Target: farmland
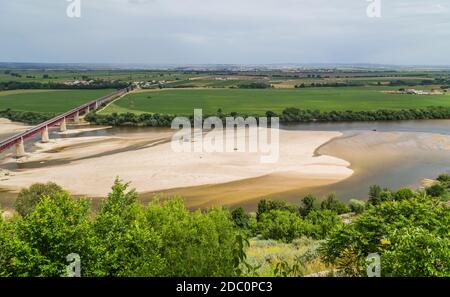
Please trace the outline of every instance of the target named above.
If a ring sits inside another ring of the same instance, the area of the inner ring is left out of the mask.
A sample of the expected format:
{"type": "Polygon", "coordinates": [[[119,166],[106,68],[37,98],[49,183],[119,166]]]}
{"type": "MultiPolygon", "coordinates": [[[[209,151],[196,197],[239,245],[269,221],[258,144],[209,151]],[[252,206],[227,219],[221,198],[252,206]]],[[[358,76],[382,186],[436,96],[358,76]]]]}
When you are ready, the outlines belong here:
{"type": "Polygon", "coordinates": [[[3,110],[10,109],[16,111],[25,111],[51,113],[62,113],[94,99],[110,93],[114,91],[110,89],[103,89],[101,90],[22,90],[4,91],[0,92],[0,111],[3,110]]]}
{"type": "MultiPolygon", "coordinates": [[[[236,112],[257,115],[263,114],[267,111],[280,112],[288,107],[295,107],[301,109],[305,109],[325,111],[343,111],[347,110],[358,111],[368,111],[382,109],[389,109],[394,110],[416,108],[423,108],[431,106],[439,106],[450,107],[450,95],[418,95],[388,94],[384,92],[399,89],[394,87],[341,87],[333,88],[276,89],[253,90],[235,89],[175,89],[140,91],[133,93],[111,104],[103,113],[109,114],[115,112],[119,113],[130,112],[137,114],[146,113],[177,114],[176,115],[192,114],[194,108],[202,108],[205,114],[215,114],[219,108],[225,113],[236,112]]],[[[426,89],[426,87],[417,87],[421,89],[426,89]]]]}

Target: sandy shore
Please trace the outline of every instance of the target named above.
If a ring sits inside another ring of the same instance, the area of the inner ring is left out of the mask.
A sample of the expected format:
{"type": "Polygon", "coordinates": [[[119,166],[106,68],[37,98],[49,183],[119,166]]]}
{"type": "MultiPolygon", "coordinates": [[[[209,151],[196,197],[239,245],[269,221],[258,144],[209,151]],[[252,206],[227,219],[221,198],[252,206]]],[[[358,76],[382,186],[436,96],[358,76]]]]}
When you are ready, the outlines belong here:
{"type": "Polygon", "coordinates": [[[23,124],[12,122],[8,119],[0,118],[0,139],[24,131],[30,127],[23,124]]]}
{"type": "MultiPolygon", "coordinates": [[[[305,186],[327,184],[345,179],[353,174],[348,162],[331,156],[314,156],[314,151],[323,144],[336,137],[341,136],[340,132],[294,131],[280,131],[280,157],[277,163],[260,163],[261,153],[238,152],[222,153],[207,153],[173,152],[170,142],[171,132],[134,133],[117,136],[94,136],[56,139],[46,144],[37,143],[37,151],[18,161],[20,165],[18,170],[10,169],[13,173],[3,177],[0,182],[0,188],[16,191],[37,182],[56,182],[75,195],[86,195],[92,197],[103,197],[107,195],[114,180],[117,176],[126,181],[131,181],[134,188],[139,192],[156,192],[164,190],[237,182],[271,175],[295,177],[299,184],[306,181],[305,186]]],[[[17,160],[7,157],[0,161],[0,167],[9,168],[17,160]]],[[[206,201],[198,201],[194,204],[202,205],[206,201]]],[[[254,193],[259,193],[258,188],[253,188],[254,193]]],[[[238,197],[234,197],[232,201],[237,203],[238,197]]]]}

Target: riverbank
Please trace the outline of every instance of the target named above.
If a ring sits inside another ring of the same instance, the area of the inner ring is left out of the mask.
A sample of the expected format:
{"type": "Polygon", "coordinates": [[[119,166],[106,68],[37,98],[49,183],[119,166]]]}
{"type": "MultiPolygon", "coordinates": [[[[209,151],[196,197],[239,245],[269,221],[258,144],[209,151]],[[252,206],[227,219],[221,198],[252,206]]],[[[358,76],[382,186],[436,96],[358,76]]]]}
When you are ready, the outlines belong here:
{"type": "MultiPolygon", "coordinates": [[[[281,187],[288,186],[280,183],[268,183],[266,187],[252,187],[251,179],[269,177],[277,177],[281,183],[283,179],[296,180],[296,185],[315,186],[338,182],[352,175],[352,170],[348,168],[350,164],[344,160],[329,156],[315,156],[314,151],[323,144],[343,134],[336,132],[298,131],[280,130],[280,160],[273,164],[265,164],[260,162],[261,153],[236,152],[226,153],[177,153],[172,150],[170,140],[173,132],[169,130],[159,130],[154,132],[101,136],[91,136],[55,139],[46,144],[36,143],[37,151],[17,161],[8,156],[0,162],[1,167],[10,170],[13,174],[0,181],[0,188],[15,192],[34,183],[51,181],[59,184],[75,195],[86,195],[90,197],[104,197],[108,193],[113,181],[117,176],[126,181],[131,181],[134,188],[141,193],[155,193],[175,190],[180,188],[209,186],[238,182],[249,185],[248,192],[252,192],[256,195],[266,192],[279,191],[281,187]]],[[[186,198],[187,204],[191,207],[208,204],[234,204],[243,202],[249,198],[248,195],[232,194],[228,191],[223,193],[229,199],[222,200],[212,196],[211,200],[200,198],[200,201],[186,198]]]]}

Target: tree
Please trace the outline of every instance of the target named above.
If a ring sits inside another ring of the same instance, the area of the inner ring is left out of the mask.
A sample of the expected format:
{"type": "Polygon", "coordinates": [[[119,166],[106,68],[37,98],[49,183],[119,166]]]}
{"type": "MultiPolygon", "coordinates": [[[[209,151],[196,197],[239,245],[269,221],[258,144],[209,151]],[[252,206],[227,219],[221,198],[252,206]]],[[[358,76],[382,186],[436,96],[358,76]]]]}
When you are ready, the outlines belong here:
{"type": "Polygon", "coordinates": [[[263,238],[267,239],[271,239],[280,240],[286,242],[291,242],[302,235],[310,232],[310,228],[297,214],[284,210],[273,209],[268,212],[263,213],[260,217],[258,223],[258,229],[263,237],[263,238]]]}
{"type": "Polygon", "coordinates": [[[439,183],[437,184],[435,184],[427,188],[426,189],[426,193],[431,196],[434,197],[438,197],[442,196],[446,193],[447,189],[446,188],[443,184],[439,183]]]}
{"type": "Polygon", "coordinates": [[[63,192],[62,188],[56,184],[51,182],[46,184],[37,183],[33,185],[26,189],[22,189],[18,195],[14,205],[16,210],[20,215],[24,217],[31,213],[34,209],[37,204],[45,197],[52,197],[58,193],[63,192]]]}
{"type": "Polygon", "coordinates": [[[335,193],[331,193],[333,194],[328,195],[326,199],[321,203],[321,209],[324,210],[330,210],[338,214],[341,214],[349,212],[349,210],[347,206],[342,201],[338,200],[335,193]]]}
{"type": "Polygon", "coordinates": [[[349,199],[349,205],[350,211],[356,213],[356,214],[360,214],[363,213],[366,207],[366,203],[363,201],[355,199],[351,199],[350,201],[349,199]]]}
{"type": "Polygon", "coordinates": [[[259,221],[260,216],[264,213],[268,212],[272,210],[285,210],[291,212],[296,213],[297,211],[296,207],[287,203],[286,201],[274,200],[276,201],[262,199],[258,202],[257,211],[257,220],[259,221]]]}
{"type": "Polygon", "coordinates": [[[338,227],[342,224],[342,221],[338,215],[334,212],[330,210],[313,210],[306,216],[305,220],[310,223],[313,227],[308,235],[316,239],[325,239],[332,230],[338,227]]]}
{"type": "Polygon", "coordinates": [[[450,175],[448,174],[442,174],[436,179],[440,182],[445,183],[450,183],[450,175]]]}
{"type": "Polygon", "coordinates": [[[50,196],[44,196],[32,212],[25,217],[18,221],[13,223],[14,233],[14,239],[18,245],[22,247],[26,252],[15,253],[16,259],[20,262],[26,265],[26,271],[29,276],[51,276],[55,277],[65,275],[67,263],[66,256],[72,253],[79,254],[83,262],[83,267],[89,275],[89,270],[95,257],[93,239],[93,235],[89,227],[88,217],[89,204],[83,199],[77,200],[73,199],[67,192],[57,192],[50,196]]]}
{"type": "Polygon", "coordinates": [[[307,195],[302,199],[301,204],[299,208],[299,212],[302,217],[306,217],[311,211],[317,208],[315,204],[315,203],[317,199],[315,196],[311,195],[307,195]]]}
{"type": "Polygon", "coordinates": [[[389,237],[389,246],[381,259],[381,264],[384,277],[385,276],[418,277],[448,277],[450,274],[450,257],[449,253],[450,245],[450,241],[449,237],[440,237],[434,235],[424,228],[418,228],[413,226],[409,226],[399,230],[394,230],[389,237]]]}
{"type": "Polygon", "coordinates": [[[239,208],[236,208],[231,211],[231,215],[232,219],[237,227],[242,228],[247,228],[250,220],[250,215],[246,213],[244,209],[241,207],[237,207],[239,208]]]}
{"type": "Polygon", "coordinates": [[[136,204],[137,194],[134,190],[128,191],[129,186],[116,179],[111,192],[108,197],[101,205],[97,216],[96,216],[92,226],[96,236],[97,253],[99,256],[97,264],[98,268],[96,274],[102,276],[153,276],[160,275],[165,267],[165,263],[160,254],[160,249],[162,244],[160,236],[151,228],[148,228],[140,205],[136,204]]]}
{"type": "MultiPolygon", "coordinates": [[[[426,231],[435,243],[430,243],[431,246],[445,244],[441,239],[450,237],[449,229],[450,221],[450,209],[439,201],[434,199],[418,198],[412,198],[407,200],[395,201],[386,201],[372,207],[358,217],[350,224],[341,226],[332,232],[321,248],[321,254],[324,261],[335,265],[352,275],[364,275],[367,264],[364,259],[371,253],[379,253],[382,259],[386,253],[392,256],[392,263],[401,263],[393,269],[410,269],[406,266],[414,267],[415,264],[405,260],[416,261],[411,255],[415,253],[420,254],[417,265],[421,267],[430,266],[439,273],[444,273],[449,269],[435,264],[433,256],[427,260],[425,256],[429,251],[430,246],[422,244],[416,245],[412,242],[423,242],[423,233],[417,234],[412,237],[408,235],[410,231],[401,229],[408,228],[421,228],[426,231]],[[407,251],[414,247],[415,251],[407,251]],[[406,239],[409,243],[403,242],[406,239]]],[[[435,255],[441,255],[441,251],[437,251],[435,255]]]]}
{"type": "Polygon", "coordinates": [[[411,189],[407,188],[403,188],[394,193],[393,197],[395,201],[398,201],[410,199],[414,197],[414,193],[411,189]]]}

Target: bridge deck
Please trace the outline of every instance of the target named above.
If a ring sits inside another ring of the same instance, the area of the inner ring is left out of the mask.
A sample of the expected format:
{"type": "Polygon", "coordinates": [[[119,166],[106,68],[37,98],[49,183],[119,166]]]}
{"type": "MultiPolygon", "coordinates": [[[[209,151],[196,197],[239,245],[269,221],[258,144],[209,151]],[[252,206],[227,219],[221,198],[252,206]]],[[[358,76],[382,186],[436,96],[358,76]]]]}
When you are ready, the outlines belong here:
{"type": "Polygon", "coordinates": [[[74,116],[78,112],[82,112],[88,109],[94,109],[100,106],[104,103],[115,99],[123,95],[129,91],[128,88],[124,88],[113,93],[94,100],[55,117],[51,119],[37,125],[23,132],[19,133],[4,140],[0,141],[0,153],[21,141],[29,138],[41,132],[47,127],[53,126],[61,122],[65,119],[74,116]]]}

